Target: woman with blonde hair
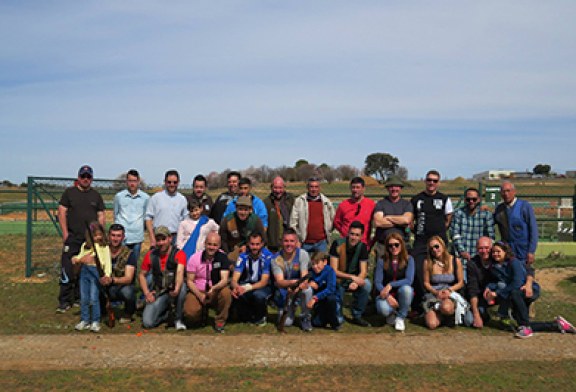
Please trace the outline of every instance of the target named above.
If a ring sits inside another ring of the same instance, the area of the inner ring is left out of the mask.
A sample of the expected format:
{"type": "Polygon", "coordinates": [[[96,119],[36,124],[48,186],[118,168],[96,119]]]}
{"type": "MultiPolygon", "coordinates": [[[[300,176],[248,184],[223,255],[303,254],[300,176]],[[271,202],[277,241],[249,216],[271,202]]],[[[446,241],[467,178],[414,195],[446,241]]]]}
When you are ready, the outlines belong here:
{"type": "Polygon", "coordinates": [[[425,323],[428,328],[434,329],[443,324],[452,325],[457,325],[464,322],[464,317],[469,308],[468,302],[457,292],[464,287],[463,268],[460,260],[449,253],[445,244],[441,237],[437,236],[433,236],[428,240],[427,247],[427,257],[424,264],[424,286],[427,292],[424,297],[425,323]]]}
{"type": "Polygon", "coordinates": [[[378,294],[376,301],[376,308],[378,313],[386,318],[387,323],[395,326],[396,331],[404,331],[405,327],[404,321],[408,315],[408,311],[414,295],[414,291],[411,286],[414,278],[414,259],[408,254],[403,237],[400,233],[394,232],[387,236],[385,242],[385,250],[382,258],[378,259],[375,271],[374,284],[378,294]]]}

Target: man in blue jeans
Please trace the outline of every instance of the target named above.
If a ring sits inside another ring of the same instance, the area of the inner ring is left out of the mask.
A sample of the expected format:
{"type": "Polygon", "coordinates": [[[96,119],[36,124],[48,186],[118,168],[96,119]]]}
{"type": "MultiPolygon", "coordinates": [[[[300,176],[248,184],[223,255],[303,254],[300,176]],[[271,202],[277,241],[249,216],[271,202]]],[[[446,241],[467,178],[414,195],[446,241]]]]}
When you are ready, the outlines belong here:
{"type": "MultiPolygon", "coordinates": [[[[134,252],[130,250],[127,246],[122,245],[125,237],[125,228],[120,224],[116,223],[110,226],[108,233],[109,246],[112,264],[112,275],[109,277],[104,277],[100,278],[100,283],[107,289],[111,301],[120,301],[124,302],[124,312],[119,321],[121,325],[132,322],[136,307],[136,300],[134,282],[135,275],[137,267],[137,260],[134,252]]],[[[101,300],[101,304],[106,303],[101,300]]]]}
{"type": "Polygon", "coordinates": [[[364,225],[357,221],[353,221],[350,226],[347,237],[333,242],[330,251],[330,265],[335,270],[338,281],[338,288],[340,293],[340,297],[344,302],[344,296],[345,292],[351,292],[353,296],[352,313],[352,323],[365,327],[371,326],[369,322],[362,318],[364,312],[368,303],[372,287],[371,281],[367,278],[368,262],[368,251],[366,245],[361,241],[364,230],[364,225]]]}

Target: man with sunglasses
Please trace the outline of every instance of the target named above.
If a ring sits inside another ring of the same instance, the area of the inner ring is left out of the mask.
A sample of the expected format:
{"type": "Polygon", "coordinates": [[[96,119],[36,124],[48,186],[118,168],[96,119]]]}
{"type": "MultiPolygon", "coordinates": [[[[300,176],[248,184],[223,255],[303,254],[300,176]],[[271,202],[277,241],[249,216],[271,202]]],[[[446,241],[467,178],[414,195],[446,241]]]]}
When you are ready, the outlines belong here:
{"type": "Polygon", "coordinates": [[[417,311],[420,310],[420,302],[423,296],[426,292],[423,282],[423,267],[427,252],[427,244],[429,239],[433,236],[437,235],[447,244],[447,230],[450,225],[453,212],[453,207],[450,198],[446,195],[438,191],[440,180],[440,173],[436,170],[431,170],[426,174],[425,181],[425,190],[415,196],[411,200],[414,213],[414,220],[411,227],[413,229],[414,239],[412,254],[415,261],[415,274],[414,287],[415,291],[414,304],[417,311]]]}
{"type": "Polygon", "coordinates": [[[365,181],[360,177],[354,177],[350,183],[351,197],[343,201],[339,204],[334,217],[334,227],[340,234],[343,239],[347,236],[350,225],[353,221],[359,221],[364,225],[365,229],[362,238],[362,242],[369,247],[370,242],[371,224],[371,219],[375,206],[375,202],[364,195],[365,191],[365,181]]]}
{"type": "Polygon", "coordinates": [[[145,221],[149,235],[151,248],[156,247],[156,239],[154,234],[154,230],[159,227],[164,226],[170,230],[173,243],[175,246],[176,237],[178,228],[181,221],[188,216],[188,203],[185,196],[178,192],[179,174],[176,170],[169,170],[165,173],[164,186],[165,189],[154,194],[150,199],[147,206],[145,221]]]}
{"type": "Polygon", "coordinates": [[[477,254],[476,247],[479,238],[483,237],[487,237],[493,240],[495,239],[494,223],[493,217],[491,212],[482,210],[480,207],[481,200],[479,191],[475,188],[467,188],[464,194],[465,198],[465,206],[455,211],[451,226],[451,231],[453,243],[455,250],[460,257],[462,261],[464,271],[465,281],[467,281],[467,263],[477,254]]]}
{"type": "Polygon", "coordinates": [[[56,313],[65,313],[73,304],[79,300],[79,292],[78,271],[74,271],[71,258],[79,253],[82,244],[85,240],[86,223],[97,220],[103,227],[105,224],[105,206],[100,193],[91,187],[93,179],[93,171],[90,166],[84,165],[79,169],[77,179],[74,186],[67,188],[62,195],[60,200],[57,214],[63,240],[63,250],[61,258],[61,266],[60,287],[58,299],[59,303],[56,313]]]}

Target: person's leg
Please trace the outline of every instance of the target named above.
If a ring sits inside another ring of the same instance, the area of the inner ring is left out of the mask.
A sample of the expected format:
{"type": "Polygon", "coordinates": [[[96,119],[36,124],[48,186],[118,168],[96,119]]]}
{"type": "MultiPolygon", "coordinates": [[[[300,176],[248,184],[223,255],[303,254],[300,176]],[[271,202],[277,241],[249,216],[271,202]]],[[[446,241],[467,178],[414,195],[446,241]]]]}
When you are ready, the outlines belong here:
{"type": "Polygon", "coordinates": [[[302,317],[310,317],[311,315],[311,310],[307,307],[307,303],[313,298],[313,291],[309,286],[307,289],[303,290],[299,293],[300,302],[301,314],[302,317]]]}
{"type": "Polygon", "coordinates": [[[132,319],[136,309],[136,297],[134,285],[130,284],[131,285],[116,286],[112,286],[111,289],[117,287],[119,288],[118,293],[118,299],[124,302],[124,313],[123,317],[125,318],[132,319]]]}
{"type": "Polygon", "coordinates": [[[360,319],[363,315],[369,300],[370,293],[372,288],[372,285],[369,279],[365,279],[364,285],[357,288],[353,293],[352,316],[356,319],[360,319]]]}
{"type": "Polygon", "coordinates": [[[326,298],[325,309],[325,318],[327,322],[331,325],[333,329],[337,329],[340,327],[341,323],[338,312],[338,299],[336,295],[331,295],[326,298]]]}
{"type": "Polygon", "coordinates": [[[403,319],[407,318],[410,306],[413,300],[414,294],[414,290],[411,286],[405,285],[400,287],[397,291],[397,301],[398,303],[397,316],[403,319]]]}
{"type": "Polygon", "coordinates": [[[152,303],[147,303],[144,309],[142,317],[142,323],[144,328],[155,328],[167,319],[170,302],[172,299],[168,294],[164,294],[159,297],[152,303]]]}
{"type": "Polygon", "coordinates": [[[267,312],[267,300],[271,294],[271,290],[268,286],[264,288],[259,289],[249,292],[248,294],[252,293],[252,299],[254,319],[256,321],[258,321],[266,318],[267,312]]]}
{"type": "Polygon", "coordinates": [[[186,296],[183,308],[183,312],[184,322],[189,325],[200,324],[202,315],[202,310],[203,306],[195,295],[190,291],[186,296]]]}
{"type": "Polygon", "coordinates": [[[215,323],[217,325],[222,325],[226,323],[228,318],[230,308],[232,301],[231,291],[228,287],[224,287],[224,288],[218,291],[215,297],[215,306],[216,310],[215,323]]]}
{"type": "Polygon", "coordinates": [[[520,326],[529,326],[529,319],[528,310],[529,302],[527,302],[522,291],[518,289],[519,290],[513,290],[510,294],[510,298],[512,306],[514,316],[516,320],[520,326]]]}
{"type": "Polygon", "coordinates": [[[378,314],[386,318],[387,317],[394,313],[395,309],[391,306],[390,305],[387,300],[377,296],[376,301],[376,310],[378,314]]]}
{"type": "Polygon", "coordinates": [[[59,308],[63,309],[73,305],[76,299],[75,296],[75,290],[78,289],[78,297],[79,295],[79,273],[74,271],[74,267],[71,260],[73,256],[79,253],[81,244],[70,239],[65,242],[61,256],[61,272],[59,282],[60,285],[58,298],[59,304],[59,308]]]}
{"type": "Polygon", "coordinates": [[[90,315],[90,281],[89,274],[86,267],[81,269],[80,273],[81,303],[80,311],[81,315],[81,320],[90,323],[91,320],[90,315]]]}
{"type": "Polygon", "coordinates": [[[92,322],[101,322],[100,294],[101,290],[100,289],[99,277],[96,266],[88,266],[88,271],[90,278],[89,277],[90,282],[89,286],[90,296],[90,301],[92,316],[92,322]]]}
{"type": "Polygon", "coordinates": [[[127,247],[132,250],[132,254],[133,252],[137,265],[139,262],[139,260],[141,251],[141,247],[142,243],[135,243],[131,244],[127,244],[127,247]]]}

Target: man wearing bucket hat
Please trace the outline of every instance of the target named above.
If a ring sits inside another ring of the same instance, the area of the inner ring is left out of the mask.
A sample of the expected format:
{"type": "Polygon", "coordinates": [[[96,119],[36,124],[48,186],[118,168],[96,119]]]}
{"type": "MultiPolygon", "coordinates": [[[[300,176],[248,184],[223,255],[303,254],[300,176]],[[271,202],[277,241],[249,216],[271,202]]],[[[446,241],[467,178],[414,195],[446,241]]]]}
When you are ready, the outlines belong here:
{"type": "Polygon", "coordinates": [[[413,207],[410,201],[406,200],[401,197],[401,193],[404,183],[398,176],[390,176],[386,182],[385,186],[389,194],[378,202],[374,210],[373,221],[373,225],[376,229],[374,247],[377,259],[384,254],[385,248],[385,240],[388,235],[395,232],[400,233],[404,238],[406,244],[409,244],[410,238],[410,234],[408,228],[413,219],[413,207]]]}

